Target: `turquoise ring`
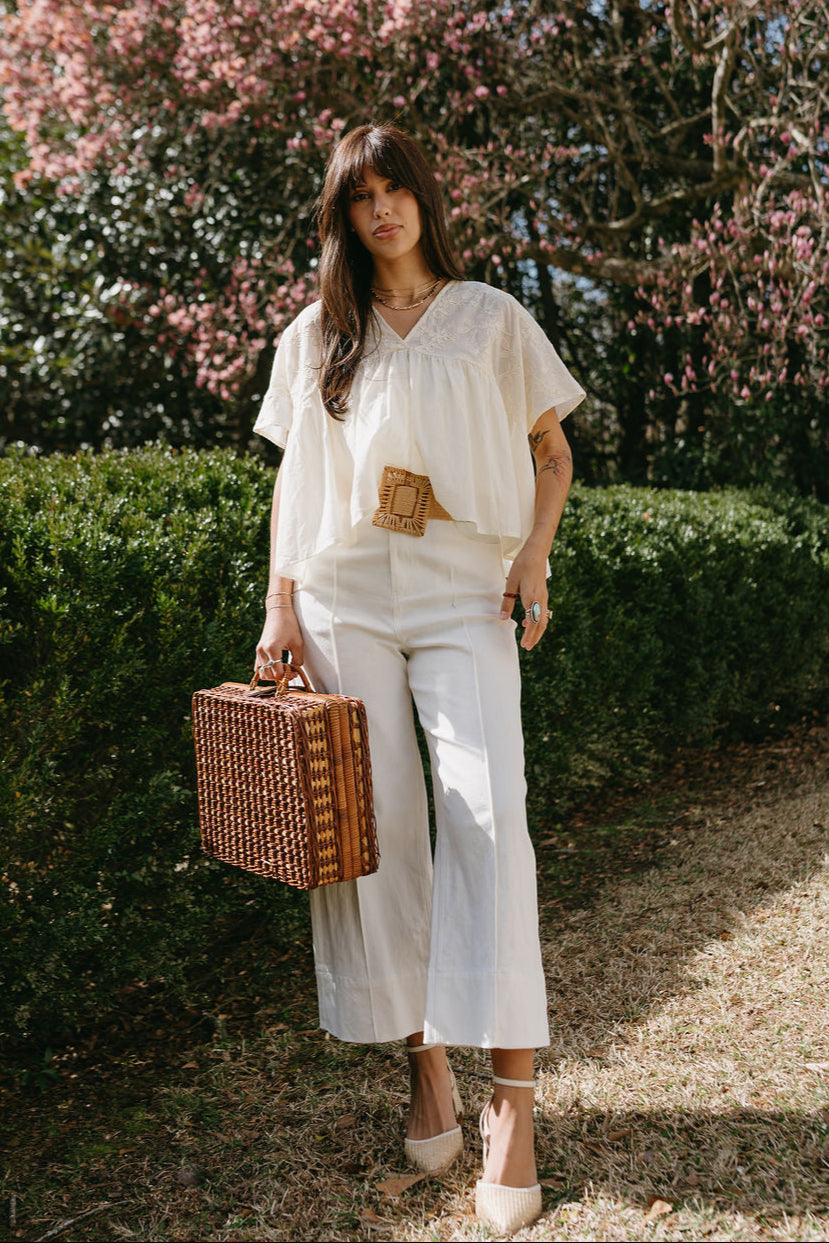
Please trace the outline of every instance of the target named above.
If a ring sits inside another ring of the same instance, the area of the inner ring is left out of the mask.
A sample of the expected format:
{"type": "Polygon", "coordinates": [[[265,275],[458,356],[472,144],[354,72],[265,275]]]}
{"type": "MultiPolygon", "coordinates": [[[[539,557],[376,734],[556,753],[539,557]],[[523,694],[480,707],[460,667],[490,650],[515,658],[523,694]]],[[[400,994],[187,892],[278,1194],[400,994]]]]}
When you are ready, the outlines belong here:
{"type": "Polygon", "coordinates": [[[540,603],[536,600],[531,602],[529,610],[528,609],[530,618],[533,623],[538,623],[541,618],[541,608],[540,603]]]}

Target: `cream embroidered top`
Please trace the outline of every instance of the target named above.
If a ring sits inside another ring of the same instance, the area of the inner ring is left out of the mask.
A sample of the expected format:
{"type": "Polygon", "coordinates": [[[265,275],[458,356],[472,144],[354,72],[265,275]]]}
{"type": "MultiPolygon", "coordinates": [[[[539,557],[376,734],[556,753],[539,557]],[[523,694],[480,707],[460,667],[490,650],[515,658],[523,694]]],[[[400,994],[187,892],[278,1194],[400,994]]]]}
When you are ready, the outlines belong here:
{"type": "Polygon", "coordinates": [[[319,302],[308,307],[283,331],[275,357],[270,384],[253,430],[285,448],[274,568],[279,575],[301,581],[305,564],[330,545],[352,543],[358,523],[374,514],[384,465],[396,466],[429,476],[436,498],[458,523],[469,523],[482,534],[500,537],[505,562],[515,557],[531,529],[534,509],[534,472],[527,436],[540,415],[553,406],[562,419],[586,396],[532,316],[512,296],[479,282],[451,282],[444,286],[404,340],[375,312],[364,356],[353,382],[346,419],[339,423],[325,411],[318,388],[320,347],[319,302]]]}

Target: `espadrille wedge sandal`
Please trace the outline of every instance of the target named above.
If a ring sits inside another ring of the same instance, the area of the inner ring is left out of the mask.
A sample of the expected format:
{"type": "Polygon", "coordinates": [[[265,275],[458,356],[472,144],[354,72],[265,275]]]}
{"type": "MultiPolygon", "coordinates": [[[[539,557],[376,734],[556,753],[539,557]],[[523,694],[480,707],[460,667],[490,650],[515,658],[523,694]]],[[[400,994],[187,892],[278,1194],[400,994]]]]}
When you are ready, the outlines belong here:
{"type": "MultiPolygon", "coordinates": [[[[405,1153],[409,1162],[424,1172],[434,1173],[446,1168],[459,1158],[463,1150],[463,1138],[461,1125],[450,1130],[426,1139],[418,1140],[405,1139],[405,1153]]],[[[456,1119],[460,1119],[462,1115],[462,1104],[453,1072],[449,1067],[453,1106],[456,1119]]],[[[407,1046],[407,1053],[416,1054],[436,1047],[433,1043],[417,1046],[407,1046]]]]}
{"type": "MultiPolygon", "coordinates": [[[[540,1216],[542,1205],[540,1183],[527,1187],[516,1188],[479,1180],[476,1185],[476,1216],[483,1222],[503,1234],[511,1234],[517,1230],[534,1222],[540,1216]]],[[[481,1111],[479,1126],[483,1145],[483,1164],[486,1168],[490,1135],[488,1117],[491,1101],[481,1111]]],[[[515,1080],[493,1076],[494,1082],[504,1086],[534,1088],[534,1080],[515,1080]]]]}

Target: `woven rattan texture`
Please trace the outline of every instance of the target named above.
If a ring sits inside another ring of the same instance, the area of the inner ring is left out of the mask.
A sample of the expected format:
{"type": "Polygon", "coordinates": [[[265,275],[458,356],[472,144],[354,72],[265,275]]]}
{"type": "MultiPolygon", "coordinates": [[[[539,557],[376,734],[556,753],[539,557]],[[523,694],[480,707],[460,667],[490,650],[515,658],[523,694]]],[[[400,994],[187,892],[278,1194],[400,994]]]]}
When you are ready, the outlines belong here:
{"type": "Polygon", "coordinates": [[[373,525],[398,532],[420,537],[425,533],[431,497],[431,485],[428,477],[415,474],[402,468],[385,466],[379,489],[379,506],[372,518],[373,525]],[[398,489],[405,489],[412,502],[410,513],[395,512],[395,496],[398,489]]]}
{"type": "Polygon", "coordinates": [[[379,866],[365,710],[360,699],[301,691],[278,696],[251,695],[243,684],[226,684],[193,695],[193,726],[197,763],[200,826],[205,853],[257,874],[272,877],[300,888],[312,888],[369,874],[379,866]]]}

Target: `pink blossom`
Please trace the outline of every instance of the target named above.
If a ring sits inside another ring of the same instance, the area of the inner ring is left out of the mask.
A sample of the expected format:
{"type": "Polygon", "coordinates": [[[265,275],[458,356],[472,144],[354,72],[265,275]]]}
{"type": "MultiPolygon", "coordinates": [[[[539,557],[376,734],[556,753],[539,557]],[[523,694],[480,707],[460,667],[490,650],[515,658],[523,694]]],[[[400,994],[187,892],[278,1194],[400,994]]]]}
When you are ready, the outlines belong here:
{"type": "MultiPolygon", "coordinates": [[[[202,227],[216,203],[211,186],[262,167],[262,185],[302,185],[310,202],[326,157],[347,123],[400,111],[438,158],[438,172],[450,204],[456,243],[469,262],[479,257],[510,271],[526,259],[558,266],[574,256],[601,276],[608,260],[637,258],[643,270],[636,325],[658,335],[664,327],[695,336],[698,362],[682,362],[683,389],[727,383],[735,393],[776,387],[794,341],[803,360],[796,383],[823,388],[827,370],[827,190],[802,178],[800,131],[818,148],[829,133],[825,108],[806,62],[811,18],[796,0],[767,14],[738,0],[682,7],[692,53],[671,25],[670,9],[648,4],[625,53],[648,82],[654,49],[673,52],[672,72],[694,76],[702,93],[714,77],[724,36],[733,31],[739,51],[728,96],[727,125],[681,154],[710,164],[714,152],[740,173],[740,182],[682,219],[680,201],[662,238],[654,230],[596,234],[582,207],[598,185],[611,203],[621,174],[585,127],[570,127],[554,106],[542,117],[514,115],[515,96],[554,88],[589,122],[589,109],[574,97],[611,105],[602,121],[614,126],[613,64],[593,65],[582,56],[584,6],[460,6],[447,0],[382,0],[370,5],[348,0],[71,0],[20,0],[5,13],[0,75],[6,115],[25,140],[29,162],[15,176],[22,188],[43,177],[67,197],[86,192],[96,177],[122,177],[154,194],[159,182],[168,186],[183,229],[202,227]],[[492,138],[474,134],[483,100],[492,138]],[[371,66],[355,93],[354,66],[371,66]]],[[[176,272],[172,290],[145,292],[146,315],[182,355],[197,360],[203,384],[227,394],[245,385],[262,341],[313,294],[315,250],[295,191],[278,239],[258,237],[254,205],[248,232],[228,235],[227,246],[251,247],[247,269],[222,259],[222,277],[176,272]],[[296,293],[298,274],[280,267],[288,254],[302,257],[309,281],[296,293]]],[[[679,188],[659,164],[664,152],[656,139],[651,155],[656,176],[679,188]]],[[[594,6],[597,23],[608,6],[594,6]]]]}

